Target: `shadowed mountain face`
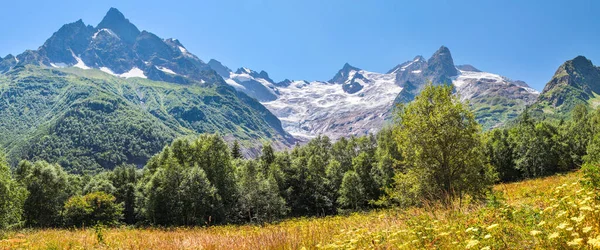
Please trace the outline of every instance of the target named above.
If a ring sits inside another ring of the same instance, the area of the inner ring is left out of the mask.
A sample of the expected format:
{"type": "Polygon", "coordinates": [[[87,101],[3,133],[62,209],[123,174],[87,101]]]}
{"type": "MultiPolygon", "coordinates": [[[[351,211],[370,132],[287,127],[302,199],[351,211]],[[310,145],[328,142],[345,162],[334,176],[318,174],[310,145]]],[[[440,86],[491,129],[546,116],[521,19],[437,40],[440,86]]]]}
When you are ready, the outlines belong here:
{"type": "Polygon", "coordinates": [[[54,67],[77,67],[85,69],[90,68],[99,69],[107,73],[124,77],[140,77],[155,80],[186,84],[194,82],[215,82],[214,74],[206,72],[211,70],[208,65],[191,53],[176,39],[163,39],[147,31],[141,31],[116,9],[111,8],[99,24],[95,27],[84,24],[82,20],[65,25],[56,32],[37,50],[25,52],[17,56],[17,60],[2,63],[1,70],[19,65],[33,64],[54,67]]]}

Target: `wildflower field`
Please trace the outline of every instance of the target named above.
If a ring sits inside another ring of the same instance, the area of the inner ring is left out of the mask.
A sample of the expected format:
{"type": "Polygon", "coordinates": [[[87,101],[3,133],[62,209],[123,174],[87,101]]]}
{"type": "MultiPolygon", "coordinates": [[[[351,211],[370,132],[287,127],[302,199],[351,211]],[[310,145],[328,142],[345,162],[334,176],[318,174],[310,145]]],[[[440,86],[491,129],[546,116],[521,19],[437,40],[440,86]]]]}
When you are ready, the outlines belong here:
{"type": "Polygon", "coordinates": [[[460,249],[573,249],[600,248],[600,201],[595,190],[583,187],[580,183],[583,175],[579,172],[514,183],[496,185],[486,204],[457,206],[451,209],[432,206],[421,208],[384,210],[322,218],[307,218],[287,220],[280,223],[258,226],[219,226],[204,228],[145,229],[124,227],[118,228],[94,228],[70,230],[59,229],[27,230],[7,233],[4,240],[0,241],[0,249],[304,249],[414,249],[427,248],[460,249]]]}

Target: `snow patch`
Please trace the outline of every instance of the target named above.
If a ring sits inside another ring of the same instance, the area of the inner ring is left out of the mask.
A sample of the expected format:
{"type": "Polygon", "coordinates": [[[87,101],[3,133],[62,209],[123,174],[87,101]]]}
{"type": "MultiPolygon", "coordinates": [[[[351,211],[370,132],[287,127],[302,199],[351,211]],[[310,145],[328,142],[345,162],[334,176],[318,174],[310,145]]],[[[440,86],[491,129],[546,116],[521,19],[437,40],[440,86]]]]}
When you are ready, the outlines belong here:
{"type": "Polygon", "coordinates": [[[86,66],[84,62],[83,62],[81,58],[74,54],[74,53],[71,49],[71,53],[73,57],[77,62],[75,65],[72,66],[83,69],[90,69],[90,67],[86,66]]]}
{"type": "Polygon", "coordinates": [[[129,71],[125,73],[119,75],[120,77],[129,78],[136,77],[143,78],[147,78],[142,70],[136,67],[134,67],[129,71]]]}
{"type": "Polygon", "coordinates": [[[104,72],[114,76],[119,76],[116,74],[110,69],[106,67],[100,67],[100,70],[104,72]]]}
{"type": "Polygon", "coordinates": [[[179,46],[178,45],[178,49],[184,54],[188,54],[188,53],[187,49],[183,48],[185,47],[179,46]]]}
{"type": "Polygon", "coordinates": [[[415,71],[411,71],[411,73],[415,74],[419,74],[423,71],[419,70],[413,70],[415,71]]]}
{"type": "Polygon", "coordinates": [[[170,74],[177,75],[174,71],[170,69],[165,67],[155,66],[157,69],[163,72],[170,74]]]}
{"type": "Polygon", "coordinates": [[[112,36],[117,38],[120,39],[112,30],[105,28],[103,28],[94,33],[94,36],[93,34],[92,39],[96,39],[98,35],[102,32],[105,32],[112,36]]]}
{"type": "Polygon", "coordinates": [[[68,65],[64,63],[50,63],[51,66],[55,68],[63,68],[68,67],[68,65]]]}
{"type": "Polygon", "coordinates": [[[509,83],[501,76],[496,74],[485,72],[481,72],[467,71],[459,70],[459,75],[454,77],[453,82],[454,85],[458,87],[462,87],[463,86],[469,82],[474,81],[480,81],[484,79],[496,82],[504,82],[507,84],[509,83]]]}
{"type": "Polygon", "coordinates": [[[225,82],[230,85],[239,90],[245,90],[246,88],[242,85],[241,85],[232,79],[228,78],[229,79],[225,79],[225,82]]]}

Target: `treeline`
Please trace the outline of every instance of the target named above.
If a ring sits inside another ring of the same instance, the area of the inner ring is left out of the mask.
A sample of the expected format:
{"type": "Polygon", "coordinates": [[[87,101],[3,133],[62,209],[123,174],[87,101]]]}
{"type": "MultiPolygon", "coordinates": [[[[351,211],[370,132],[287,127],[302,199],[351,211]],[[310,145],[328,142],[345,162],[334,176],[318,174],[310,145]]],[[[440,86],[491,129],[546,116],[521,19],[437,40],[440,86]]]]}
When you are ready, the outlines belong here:
{"type": "Polygon", "coordinates": [[[558,121],[546,120],[537,121],[531,118],[527,109],[521,116],[515,125],[505,128],[500,128],[487,132],[484,137],[484,149],[488,162],[496,168],[500,180],[506,182],[520,180],[525,178],[540,177],[579,168],[585,163],[598,162],[600,151],[600,109],[590,110],[586,105],[579,105],[574,108],[568,121],[562,120],[558,121]]]}
{"type": "Polygon", "coordinates": [[[428,85],[412,103],[398,109],[393,126],[383,128],[377,135],[343,138],[335,142],[324,136],[316,137],[303,146],[297,146],[290,151],[275,152],[269,144],[263,145],[261,156],[256,159],[243,159],[237,141],[230,147],[219,135],[202,135],[193,139],[177,139],[149,160],[142,170],[127,164],[93,176],[68,174],[58,165],[40,161],[35,162],[23,161],[11,172],[6,161],[0,160],[0,229],[23,226],[36,227],[88,226],[98,223],[107,225],[128,224],[132,225],[199,226],[232,223],[263,223],[296,216],[321,216],[388,206],[417,206],[426,201],[448,203],[483,200],[494,182],[541,176],[577,168],[583,163],[598,161],[600,145],[600,111],[589,112],[583,105],[575,109],[572,120],[555,123],[531,120],[526,111],[516,125],[483,133],[468,108],[453,93],[452,87],[428,85]]]}

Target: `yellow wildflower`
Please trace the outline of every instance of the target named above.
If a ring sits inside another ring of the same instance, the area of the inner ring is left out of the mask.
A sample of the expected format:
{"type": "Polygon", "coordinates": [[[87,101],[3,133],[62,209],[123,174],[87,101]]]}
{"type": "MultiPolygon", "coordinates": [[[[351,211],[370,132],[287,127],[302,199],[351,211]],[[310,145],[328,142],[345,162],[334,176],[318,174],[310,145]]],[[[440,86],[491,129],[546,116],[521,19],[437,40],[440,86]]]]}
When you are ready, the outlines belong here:
{"type": "Polygon", "coordinates": [[[584,241],[583,240],[582,238],[575,238],[577,239],[573,239],[572,241],[567,242],[567,245],[570,246],[575,246],[582,245],[580,244],[584,241]]]}
{"type": "Polygon", "coordinates": [[[536,225],[539,226],[540,226],[540,227],[546,224],[546,222],[545,221],[542,221],[536,225]]]}
{"type": "Polygon", "coordinates": [[[560,224],[555,228],[560,229],[564,229],[568,226],[570,225],[568,223],[564,223],[564,222],[560,224]]]}
{"type": "Polygon", "coordinates": [[[557,232],[555,232],[551,234],[548,236],[548,239],[554,239],[559,237],[559,233],[557,232]]]}
{"type": "Polygon", "coordinates": [[[585,233],[587,233],[591,231],[592,229],[592,227],[590,226],[583,228],[582,232],[585,233]]]}
{"type": "Polygon", "coordinates": [[[541,231],[537,230],[532,230],[531,232],[530,230],[530,235],[535,236],[536,236],[542,233],[541,231]]]}
{"type": "Polygon", "coordinates": [[[487,230],[491,230],[499,226],[497,225],[499,224],[493,224],[491,225],[486,228],[487,230]]]}
{"type": "Polygon", "coordinates": [[[490,246],[486,246],[486,247],[481,248],[481,250],[491,250],[490,246]]]}
{"type": "Polygon", "coordinates": [[[474,247],[479,244],[479,241],[477,240],[470,240],[467,242],[466,249],[470,249],[474,247]]]}
{"type": "Polygon", "coordinates": [[[600,238],[598,237],[596,238],[590,238],[587,243],[593,247],[596,248],[600,248],[600,238]]]}
{"type": "Polygon", "coordinates": [[[486,234],[484,237],[484,239],[488,239],[492,237],[490,234],[486,234]]]}

